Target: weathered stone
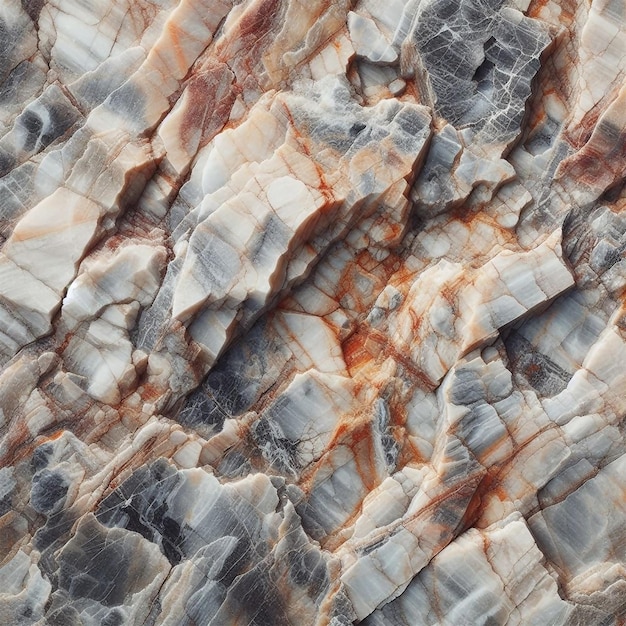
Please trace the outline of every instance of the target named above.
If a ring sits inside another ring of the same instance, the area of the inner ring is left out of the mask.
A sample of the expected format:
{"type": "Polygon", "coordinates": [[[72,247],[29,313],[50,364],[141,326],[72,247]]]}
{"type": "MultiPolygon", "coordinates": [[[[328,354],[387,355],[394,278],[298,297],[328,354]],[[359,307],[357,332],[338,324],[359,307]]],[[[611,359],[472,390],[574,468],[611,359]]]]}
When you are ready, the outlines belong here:
{"type": "Polygon", "coordinates": [[[622,485],[626,460],[626,257],[625,128],[626,12],[619,2],[562,0],[308,0],[112,0],[92,4],[74,0],[8,0],[0,10],[0,625],[120,626],[125,625],[307,625],[620,624],[626,619],[626,513],[622,485]]]}

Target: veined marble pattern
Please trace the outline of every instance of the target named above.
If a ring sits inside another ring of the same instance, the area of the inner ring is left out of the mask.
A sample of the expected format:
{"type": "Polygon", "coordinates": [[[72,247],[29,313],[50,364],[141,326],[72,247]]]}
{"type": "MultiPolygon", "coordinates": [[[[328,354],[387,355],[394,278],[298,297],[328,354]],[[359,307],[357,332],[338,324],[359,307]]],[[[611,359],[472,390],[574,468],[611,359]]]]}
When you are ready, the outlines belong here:
{"type": "Polygon", "coordinates": [[[379,626],[618,625],[626,622],[626,2],[614,0],[3,0],[0,14],[0,626],[379,626]]]}

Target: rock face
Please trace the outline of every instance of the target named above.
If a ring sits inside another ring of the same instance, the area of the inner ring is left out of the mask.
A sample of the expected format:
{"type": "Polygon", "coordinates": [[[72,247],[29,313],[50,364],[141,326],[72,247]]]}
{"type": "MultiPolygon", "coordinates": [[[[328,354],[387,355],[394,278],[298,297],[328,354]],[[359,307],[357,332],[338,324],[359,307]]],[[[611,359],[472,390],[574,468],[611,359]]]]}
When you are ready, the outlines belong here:
{"type": "Polygon", "coordinates": [[[626,5],[616,0],[111,0],[4,0],[0,19],[0,625],[77,626],[166,625],[224,626],[607,625],[626,621],[626,87],[626,5]]]}

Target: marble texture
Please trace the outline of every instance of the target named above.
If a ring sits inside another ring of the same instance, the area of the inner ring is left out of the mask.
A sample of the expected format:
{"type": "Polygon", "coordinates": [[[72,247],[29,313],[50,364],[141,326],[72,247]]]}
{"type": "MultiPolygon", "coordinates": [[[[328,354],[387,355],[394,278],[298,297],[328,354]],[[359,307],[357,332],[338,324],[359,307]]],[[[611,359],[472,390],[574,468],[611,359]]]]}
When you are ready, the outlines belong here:
{"type": "Polygon", "coordinates": [[[0,7],[0,626],[216,626],[613,625],[626,621],[626,368],[626,5],[618,0],[111,0],[6,0],[0,7]]]}

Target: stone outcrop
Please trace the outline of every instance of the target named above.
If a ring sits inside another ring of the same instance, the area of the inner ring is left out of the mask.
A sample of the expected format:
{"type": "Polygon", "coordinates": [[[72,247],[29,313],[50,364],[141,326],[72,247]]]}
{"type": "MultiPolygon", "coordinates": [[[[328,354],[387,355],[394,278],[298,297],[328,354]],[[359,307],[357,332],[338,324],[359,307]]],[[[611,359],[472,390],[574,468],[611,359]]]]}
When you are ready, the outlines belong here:
{"type": "Polygon", "coordinates": [[[612,0],[105,0],[6,0],[0,10],[0,624],[78,626],[162,625],[217,626],[609,625],[626,620],[626,501],[624,497],[626,389],[626,6],[612,0]]]}

